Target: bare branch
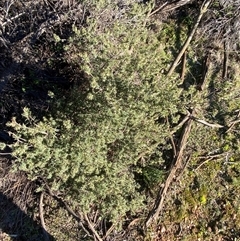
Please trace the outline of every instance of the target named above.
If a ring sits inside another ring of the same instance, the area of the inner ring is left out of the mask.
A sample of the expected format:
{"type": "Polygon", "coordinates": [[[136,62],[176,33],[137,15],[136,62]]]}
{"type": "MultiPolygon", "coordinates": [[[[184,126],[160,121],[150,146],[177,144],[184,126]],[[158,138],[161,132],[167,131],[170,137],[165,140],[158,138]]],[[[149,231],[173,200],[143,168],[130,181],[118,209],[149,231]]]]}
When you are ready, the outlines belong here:
{"type": "Polygon", "coordinates": [[[167,76],[171,76],[173,72],[177,66],[179,62],[189,45],[195,33],[202,18],[204,13],[207,11],[208,7],[210,4],[211,0],[205,1],[207,0],[205,0],[202,5],[200,11],[200,12],[192,30],[190,34],[184,44],[180,52],[175,60],[171,66],[167,74],[167,76]]]}
{"type": "Polygon", "coordinates": [[[211,156],[207,156],[207,159],[200,163],[195,169],[195,171],[196,171],[202,167],[204,165],[210,161],[214,160],[218,160],[224,156],[226,155],[227,157],[228,153],[222,153],[220,154],[213,155],[211,156]]]}
{"type": "Polygon", "coordinates": [[[50,239],[49,240],[49,235],[48,235],[44,219],[44,217],[43,212],[44,214],[43,207],[43,201],[44,193],[42,192],[40,196],[39,209],[39,214],[41,223],[43,230],[44,236],[43,234],[44,240],[45,241],[49,241],[50,239]]]}
{"type": "Polygon", "coordinates": [[[187,140],[191,130],[193,120],[192,119],[188,119],[179,142],[176,159],[174,164],[165,182],[163,187],[161,187],[159,191],[153,208],[149,214],[149,215],[145,223],[146,227],[149,227],[151,223],[157,219],[163,207],[165,198],[170,185],[174,179],[175,177],[176,172],[181,168],[183,159],[183,153],[185,149],[187,142],[187,140]]]}
{"type": "Polygon", "coordinates": [[[152,12],[150,13],[149,17],[155,14],[163,9],[168,3],[169,2],[166,2],[152,12]]]}
{"type": "Polygon", "coordinates": [[[84,214],[84,219],[86,220],[89,227],[93,233],[96,237],[98,241],[103,241],[93,226],[87,215],[88,214],[84,214]]]}
{"type": "Polygon", "coordinates": [[[207,121],[199,119],[193,116],[191,116],[192,119],[197,122],[212,128],[224,128],[225,126],[219,124],[215,124],[209,123],[207,121]]]}
{"type": "Polygon", "coordinates": [[[167,7],[165,11],[171,11],[176,10],[176,9],[181,7],[187,4],[190,4],[188,3],[192,1],[190,0],[179,0],[181,1],[176,1],[178,2],[170,5],[169,5],[168,9],[167,7]]]}
{"type": "Polygon", "coordinates": [[[10,23],[14,20],[20,17],[25,14],[25,12],[21,12],[23,13],[20,13],[13,17],[9,19],[10,18],[6,18],[6,21],[0,25],[3,27],[8,23],[10,23]]]}

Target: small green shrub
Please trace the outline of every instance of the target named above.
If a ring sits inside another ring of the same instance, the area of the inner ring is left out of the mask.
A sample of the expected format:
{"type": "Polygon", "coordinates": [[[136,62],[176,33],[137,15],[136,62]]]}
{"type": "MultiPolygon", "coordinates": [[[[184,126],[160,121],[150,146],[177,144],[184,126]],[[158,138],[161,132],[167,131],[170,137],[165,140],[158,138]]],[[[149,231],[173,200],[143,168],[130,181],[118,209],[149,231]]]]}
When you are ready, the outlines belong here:
{"type": "MultiPolygon", "coordinates": [[[[139,187],[134,178],[134,173],[140,164],[139,160],[144,161],[144,166],[160,163],[162,159],[154,160],[152,156],[159,144],[164,144],[169,134],[167,122],[160,123],[156,120],[160,117],[175,116],[180,107],[180,96],[181,92],[174,81],[161,76],[160,70],[165,66],[161,65],[163,56],[160,41],[151,30],[146,27],[147,10],[137,5],[129,5],[128,11],[108,24],[103,24],[99,18],[89,18],[86,28],[77,29],[73,27],[75,34],[69,41],[65,49],[70,54],[74,63],[79,63],[79,67],[85,72],[89,82],[85,91],[74,88],[69,96],[59,100],[55,110],[51,117],[47,117],[40,121],[35,120],[27,109],[23,110],[26,120],[24,124],[17,123],[15,119],[9,125],[14,128],[16,141],[12,146],[15,159],[15,168],[25,171],[31,179],[44,178],[53,190],[60,191],[65,198],[70,200],[84,212],[90,211],[92,207],[98,208],[103,216],[115,221],[129,210],[133,213],[139,211],[143,206],[144,195],[139,192],[139,187]]],[[[110,12],[113,6],[107,5],[104,10],[110,12]]]]}

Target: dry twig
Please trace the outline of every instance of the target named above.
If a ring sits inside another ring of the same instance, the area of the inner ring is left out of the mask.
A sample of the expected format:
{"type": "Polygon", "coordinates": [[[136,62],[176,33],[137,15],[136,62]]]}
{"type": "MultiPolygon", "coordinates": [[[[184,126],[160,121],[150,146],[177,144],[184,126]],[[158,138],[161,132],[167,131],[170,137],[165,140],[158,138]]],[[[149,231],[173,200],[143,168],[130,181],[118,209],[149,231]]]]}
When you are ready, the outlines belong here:
{"type": "Polygon", "coordinates": [[[159,7],[149,14],[149,17],[155,14],[163,9],[168,3],[169,2],[166,2],[159,7]]]}
{"type": "Polygon", "coordinates": [[[176,10],[176,9],[181,7],[187,4],[189,4],[190,0],[182,0],[178,1],[174,1],[174,3],[169,5],[170,6],[165,9],[166,12],[176,10]]]}
{"type": "Polygon", "coordinates": [[[220,160],[218,159],[224,155],[226,154],[224,153],[220,153],[222,154],[218,154],[206,157],[207,159],[201,162],[194,170],[195,171],[197,171],[199,169],[208,162],[214,160],[220,160]]]}
{"type": "Polygon", "coordinates": [[[224,128],[225,126],[218,124],[213,124],[208,122],[204,120],[199,119],[193,116],[191,116],[192,119],[197,122],[212,128],[224,128]]]}
{"type": "Polygon", "coordinates": [[[240,123],[240,110],[236,118],[236,120],[232,121],[229,126],[228,131],[227,129],[226,133],[233,129],[234,126],[238,123],[240,123]]]}

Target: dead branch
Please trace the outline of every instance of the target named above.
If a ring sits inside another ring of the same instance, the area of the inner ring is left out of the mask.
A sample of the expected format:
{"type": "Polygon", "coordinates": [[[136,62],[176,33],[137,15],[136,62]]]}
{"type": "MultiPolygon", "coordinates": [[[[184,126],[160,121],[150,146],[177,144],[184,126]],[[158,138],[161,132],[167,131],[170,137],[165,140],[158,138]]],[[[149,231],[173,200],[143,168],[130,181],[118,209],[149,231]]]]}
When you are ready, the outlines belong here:
{"type": "Polygon", "coordinates": [[[182,167],[183,154],[191,128],[193,120],[189,118],[185,125],[182,136],[179,142],[179,148],[175,162],[175,163],[171,170],[163,187],[163,188],[160,189],[155,202],[154,206],[149,215],[145,223],[145,227],[149,227],[152,222],[157,219],[157,218],[162,210],[165,198],[170,185],[174,179],[175,177],[176,172],[182,167]]]}
{"type": "Polygon", "coordinates": [[[200,11],[200,12],[192,30],[190,34],[184,44],[182,48],[174,62],[172,64],[167,74],[167,76],[171,76],[173,72],[177,66],[180,60],[187,49],[195,33],[202,18],[204,14],[207,10],[209,5],[210,5],[211,0],[205,0],[202,5],[200,11]]]}
{"type": "Polygon", "coordinates": [[[163,4],[155,10],[149,14],[149,17],[155,14],[163,9],[168,3],[169,2],[166,2],[163,4]]]}
{"type": "Polygon", "coordinates": [[[189,120],[190,115],[189,111],[187,114],[181,122],[175,127],[173,129],[170,133],[170,135],[172,135],[178,130],[189,120]]]}
{"type": "Polygon", "coordinates": [[[0,151],[0,155],[4,156],[5,155],[12,155],[12,153],[1,153],[0,151]]]}
{"type": "Polygon", "coordinates": [[[88,214],[84,214],[84,218],[86,221],[88,225],[88,226],[97,239],[99,241],[103,241],[95,229],[93,225],[89,219],[87,215],[88,214]]]}
{"type": "Polygon", "coordinates": [[[177,3],[171,4],[165,9],[165,12],[169,12],[170,11],[176,10],[176,9],[188,4],[189,4],[190,0],[179,0],[181,1],[177,1],[177,3]]]}
{"type": "Polygon", "coordinates": [[[225,126],[219,124],[215,124],[209,123],[207,121],[199,119],[193,116],[190,117],[195,121],[199,123],[207,126],[213,128],[224,128],[225,126]]]}
{"type": "Polygon", "coordinates": [[[11,0],[6,2],[6,6],[4,10],[5,13],[5,17],[7,20],[10,9],[14,2],[14,0],[11,0]]]}
{"type": "MultiPolygon", "coordinates": [[[[178,180],[177,179],[176,175],[179,170],[181,170],[181,176],[190,160],[191,156],[188,156],[187,160],[185,160],[185,166],[183,163],[184,156],[184,152],[187,142],[192,126],[194,118],[193,117],[196,111],[196,107],[192,109],[191,114],[189,111],[183,120],[178,126],[183,126],[182,134],[177,145],[177,152],[175,160],[172,168],[165,182],[163,187],[161,187],[159,191],[153,208],[150,212],[145,223],[145,227],[149,227],[153,221],[157,219],[159,215],[162,210],[167,193],[170,186],[174,179],[178,180]]],[[[205,85],[209,65],[209,61],[206,61],[206,66],[205,70],[203,74],[202,83],[200,84],[199,93],[201,93],[205,85]]],[[[211,1],[204,1],[204,2],[201,8],[200,15],[202,15],[207,9],[211,1]]],[[[167,75],[171,75],[175,67],[170,69],[167,75]]],[[[183,55],[182,54],[187,50],[183,48],[181,52],[178,57],[183,55]]],[[[199,16],[197,23],[199,23],[202,16],[199,16]]],[[[174,62],[176,65],[180,59],[174,62]]],[[[193,35],[196,29],[192,31],[193,35]]],[[[195,24],[195,27],[199,24],[195,24]]],[[[215,125],[211,124],[207,123],[209,125],[215,125]]],[[[186,47],[189,43],[185,45],[186,47]]]]}
{"type": "Polygon", "coordinates": [[[202,167],[204,165],[210,161],[215,160],[220,160],[218,159],[227,153],[220,153],[222,154],[218,154],[205,157],[206,159],[207,157],[207,159],[201,162],[194,170],[196,171],[202,167]]]}
{"type": "Polygon", "coordinates": [[[43,229],[43,233],[44,241],[49,241],[50,239],[49,240],[49,235],[48,235],[44,219],[44,217],[43,212],[44,214],[43,207],[43,201],[44,193],[42,192],[40,196],[39,209],[39,213],[41,224],[43,229]]]}
{"type": "Polygon", "coordinates": [[[182,66],[181,77],[182,83],[184,81],[186,69],[186,63],[187,51],[185,51],[182,58],[182,66]]]}
{"type": "Polygon", "coordinates": [[[228,68],[229,52],[229,43],[228,45],[227,40],[225,40],[224,43],[224,52],[223,67],[222,78],[225,79],[227,78],[228,72],[228,68]]]}
{"type": "Polygon", "coordinates": [[[63,199],[57,195],[52,192],[52,191],[46,182],[43,178],[41,178],[44,182],[44,184],[50,196],[54,197],[55,199],[63,204],[69,213],[79,221],[82,221],[82,217],[81,217],[75,213],[63,199]]]}
{"type": "Polygon", "coordinates": [[[98,241],[102,241],[102,240],[94,228],[87,215],[86,213],[85,215],[84,213],[83,218],[81,214],[76,214],[62,198],[57,195],[54,194],[46,182],[42,177],[41,179],[43,180],[47,190],[50,195],[51,196],[55,198],[58,201],[63,204],[68,212],[78,221],[81,228],[85,231],[88,236],[91,236],[89,232],[87,230],[84,225],[86,225],[84,221],[86,221],[89,228],[92,232],[94,236],[95,235],[98,240],[98,241]]]}
{"type": "Polygon", "coordinates": [[[177,151],[175,143],[172,135],[171,134],[170,139],[173,150],[173,157],[175,158],[177,154],[177,151]]]}
{"type": "Polygon", "coordinates": [[[192,154],[188,155],[185,161],[181,171],[176,178],[176,182],[178,182],[181,178],[190,161],[192,156],[190,155],[192,154]]]}
{"type": "Polygon", "coordinates": [[[105,237],[104,235],[103,240],[105,240],[110,234],[113,230],[114,230],[115,226],[113,223],[111,226],[106,232],[105,237]]]}
{"type": "Polygon", "coordinates": [[[228,131],[227,129],[226,133],[233,129],[234,126],[238,123],[240,123],[240,119],[237,120],[232,122],[231,123],[229,126],[228,131]]]}
{"type": "Polygon", "coordinates": [[[197,89],[201,91],[204,89],[207,77],[209,66],[210,68],[210,53],[208,53],[204,58],[202,62],[202,75],[201,82],[197,85],[197,89]]]}

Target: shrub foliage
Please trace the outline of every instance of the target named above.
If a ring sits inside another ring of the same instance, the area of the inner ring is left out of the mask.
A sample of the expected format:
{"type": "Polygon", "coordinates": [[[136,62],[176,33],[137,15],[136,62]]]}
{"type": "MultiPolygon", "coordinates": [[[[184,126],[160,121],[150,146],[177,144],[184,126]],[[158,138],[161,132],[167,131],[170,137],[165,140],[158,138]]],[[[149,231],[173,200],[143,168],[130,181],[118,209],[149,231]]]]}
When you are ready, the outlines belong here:
{"type": "MultiPolygon", "coordinates": [[[[180,99],[180,92],[173,80],[165,78],[160,71],[167,59],[161,46],[161,39],[148,27],[147,14],[150,7],[131,4],[120,15],[105,25],[100,11],[97,16],[89,17],[86,27],[77,28],[73,26],[74,35],[70,39],[65,47],[66,53],[70,53],[72,57],[71,61],[78,64],[87,77],[87,86],[83,91],[76,87],[72,89],[68,97],[59,100],[55,107],[54,114],[39,121],[34,118],[28,109],[24,109],[25,124],[20,124],[14,119],[9,125],[15,129],[15,137],[16,141],[13,145],[13,154],[16,159],[14,164],[16,169],[25,171],[31,179],[44,178],[52,190],[59,191],[65,198],[70,200],[84,212],[88,212],[93,207],[98,208],[103,216],[108,217],[114,221],[128,211],[135,212],[143,207],[144,196],[139,190],[139,186],[134,177],[135,172],[141,170],[141,166],[146,166],[162,162],[161,156],[154,159],[153,155],[160,144],[165,144],[168,133],[168,124],[158,121],[161,117],[174,116],[178,112],[180,99]]],[[[105,11],[114,14],[112,6],[106,5],[105,11]]]]}

